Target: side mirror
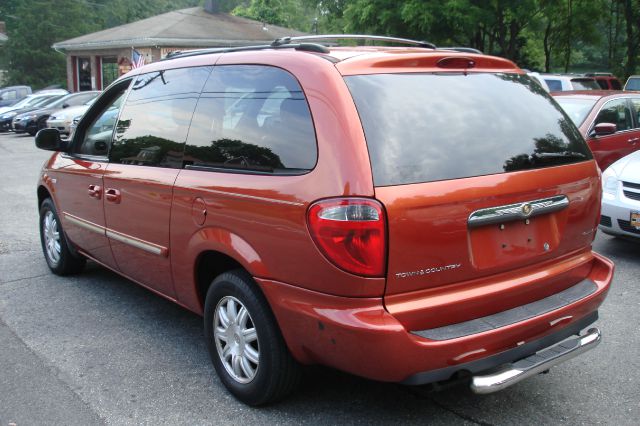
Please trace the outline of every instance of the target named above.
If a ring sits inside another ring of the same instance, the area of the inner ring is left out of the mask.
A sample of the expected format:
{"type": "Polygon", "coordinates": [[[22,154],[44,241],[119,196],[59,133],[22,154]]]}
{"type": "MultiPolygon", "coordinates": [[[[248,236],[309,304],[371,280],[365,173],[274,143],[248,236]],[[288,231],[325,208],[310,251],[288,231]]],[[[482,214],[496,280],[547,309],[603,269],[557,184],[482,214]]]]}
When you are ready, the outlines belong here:
{"type": "Polygon", "coordinates": [[[62,106],[63,109],[68,108],[70,105],[68,103],[64,103],[62,106]]]}
{"type": "Polygon", "coordinates": [[[612,134],[616,132],[617,130],[617,125],[613,123],[603,123],[605,122],[597,124],[594,128],[593,133],[597,136],[604,136],[612,134]]]}
{"type": "Polygon", "coordinates": [[[61,140],[60,134],[57,129],[49,128],[44,128],[37,132],[35,138],[35,142],[37,147],[44,150],[55,151],[63,151],[67,149],[67,144],[61,140]]]}

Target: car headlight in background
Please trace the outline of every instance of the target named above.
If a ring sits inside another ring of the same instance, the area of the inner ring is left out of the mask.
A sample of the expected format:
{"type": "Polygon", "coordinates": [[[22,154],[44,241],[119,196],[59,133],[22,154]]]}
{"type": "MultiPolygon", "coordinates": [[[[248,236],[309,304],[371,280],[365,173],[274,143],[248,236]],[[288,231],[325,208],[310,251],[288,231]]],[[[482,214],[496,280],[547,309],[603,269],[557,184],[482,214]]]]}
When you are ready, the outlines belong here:
{"type": "Polygon", "coordinates": [[[604,171],[602,175],[603,187],[603,198],[611,200],[615,198],[619,180],[617,175],[611,166],[604,171]]]}

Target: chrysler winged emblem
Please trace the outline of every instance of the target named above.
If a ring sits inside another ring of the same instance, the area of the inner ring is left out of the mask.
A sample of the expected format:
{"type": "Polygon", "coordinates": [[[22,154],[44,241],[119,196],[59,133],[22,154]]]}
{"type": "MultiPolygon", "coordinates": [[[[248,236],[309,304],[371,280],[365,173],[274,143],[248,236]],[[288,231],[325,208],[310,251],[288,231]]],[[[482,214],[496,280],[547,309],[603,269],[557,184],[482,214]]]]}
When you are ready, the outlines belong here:
{"type": "Polygon", "coordinates": [[[566,208],[569,204],[569,199],[565,194],[553,197],[528,201],[514,204],[503,205],[480,209],[472,212],[468,218],[468,227],[473,228],[486,225],[495,224],[502,224],[509,221],[514,221],[549,213],[555,212],[566,208]]]}

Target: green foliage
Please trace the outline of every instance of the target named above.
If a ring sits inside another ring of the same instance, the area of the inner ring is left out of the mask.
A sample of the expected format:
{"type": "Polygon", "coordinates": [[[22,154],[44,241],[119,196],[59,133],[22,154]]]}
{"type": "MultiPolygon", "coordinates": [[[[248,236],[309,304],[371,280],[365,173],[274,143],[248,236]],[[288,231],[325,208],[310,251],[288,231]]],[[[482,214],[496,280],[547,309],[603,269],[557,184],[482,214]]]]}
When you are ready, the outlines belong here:
{"type": "Polygon", "coordinates": [[[95,25],[85,19],[90,10],[86,4],[72,0],[58,0],[54,2],[46,0],[21,0],[6,17],[9,39],[3,48],[8,74],[9,83],[16,84],[26,84],[37,88],[56,83],[64,86],[66,81],[65,55],[52,50],[51,46],[54,42],[82,35],[95,29],[95,25]]]}
{"type": "Polygon", "coordinates": [[[304,31],[309,31],[312,24],[312,20],[309,16],[309,7],[298,0],[251,0],[246,4],[241,4],[234,8],[232,12],[235,15],[241,16],[266,23],[299,30],[304,31]]]}

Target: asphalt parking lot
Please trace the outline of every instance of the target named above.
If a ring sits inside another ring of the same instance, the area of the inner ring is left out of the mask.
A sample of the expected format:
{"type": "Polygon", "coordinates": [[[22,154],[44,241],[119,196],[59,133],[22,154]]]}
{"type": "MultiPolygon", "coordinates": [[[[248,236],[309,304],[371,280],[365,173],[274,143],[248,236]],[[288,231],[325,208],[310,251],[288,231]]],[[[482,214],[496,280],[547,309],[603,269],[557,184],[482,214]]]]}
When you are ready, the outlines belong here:
{"type": "Polygon", "coordinates": [[[35,188],[39,167],[50,154],[36,149],[32,137],[0,133],[0,425],[63,424],[68,425],[117,424],[387,424],[589,424],[636,425],[640,417],[640,245],[599,234],[595,240],[595,249],[616,262],[616,277],[597,324],[603,332],[603,341],[598,348],[552,369],[549,374],[537,376],[497,394],[480,396],[461,386],[436,393],[426,388],[372,382],[320,367],[307,369],[303,384],[291,398],[279,404],[257,410],[236,402],[224,389],[212,369],[203,339],[201,318],[90,262],[83,274],[65,279],[50,274],[40,250],[35,188]]]}

